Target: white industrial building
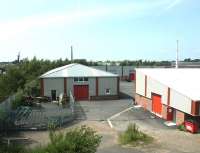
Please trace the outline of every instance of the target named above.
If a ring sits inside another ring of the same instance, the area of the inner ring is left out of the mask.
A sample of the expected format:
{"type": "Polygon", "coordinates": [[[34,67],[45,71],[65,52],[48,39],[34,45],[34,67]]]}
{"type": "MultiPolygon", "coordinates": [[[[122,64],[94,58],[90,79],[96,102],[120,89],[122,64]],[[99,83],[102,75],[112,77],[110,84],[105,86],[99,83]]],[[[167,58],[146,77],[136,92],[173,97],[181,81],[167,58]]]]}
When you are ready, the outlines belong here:
{"type": "Polygon", "coordinates": [[[166,120],[175,122],[178,125],[182,123],[187,119],[191,119],[195,120],[199,122],[200,113],[199,109],[200,105],[199,106],[200,100],[200,69],[176,69],[168,68],[170,69],[163,68],[161,69],[136,69],[136,90],[135,99],[136,103],[160,117],[166,119],[166,120]]]}
{"type": "Polygon", "coordinates": [[[119,96],[119,79],[118,75],[107,72],[100,70],[95,69],[90,67],[79,64],[73,63],[75,64],[71,64],[57,68],[47,72],[41,76],[40,75],[41,92],[41,96],[45,96],[49,97],[53,100],[55,100],[61,94],[65,94],[68,98],[71,91],[76,100],[84,100],[105,99],[117,99],[119,96]]]}

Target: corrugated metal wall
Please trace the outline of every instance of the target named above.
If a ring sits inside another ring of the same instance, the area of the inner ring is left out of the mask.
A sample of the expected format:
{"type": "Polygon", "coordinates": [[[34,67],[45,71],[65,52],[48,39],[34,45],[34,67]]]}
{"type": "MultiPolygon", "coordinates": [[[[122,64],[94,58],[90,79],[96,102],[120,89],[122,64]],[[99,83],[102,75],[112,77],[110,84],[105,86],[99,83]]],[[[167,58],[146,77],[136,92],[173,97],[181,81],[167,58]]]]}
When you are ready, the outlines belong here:
{"type": "Polygon", "coordinates": [[[140,95],[145,96],[145,75],[139,72],[136,72],[136,93],[140,95]]]}
{"type": "MultiPolygon", "coordinates": [[[[172,89],[170,91],[170,106],[174,108],[189,114],[191,114],[191,99],[183,95],[172,89]]],[[[157,81],[147,76],[147,90],[146,88],[147,93],[146,97],[151,99],[151,93],[155,93],[161,95],[162,97],[161,101],[162,101],[163,104],[167,105],[168,93],[168,86],[164,85],[157,81]]],[[[138,71],[136,71],[136,93],[140,95],[145,97],[145,74],[142,73],[138,71]]]]}
{"type": "MultiPolygon", "coordinates": [[[[56,90],[56,94],[57,98],[61,93],[64,93],[64,78],[52,78],[46,79],[45,77],[44,82],[44,96],[47,96],[51,97],[51,90],[56,90]]],[[[67,92],[66,90],[67,96],[69,96],[70,91],[71,91],[73,95],[73,91],[74,93],[73,88],[74,84],[77,85],[89,85],[89,96],[96,96],[96,78],[95,78],[91,77],[93,78],[88,78],[88,82],[77,82],[75,83],[73,78],[67,78],[66,81],[66,86],[67,92]]],[[[99,81],[98,92],[99,96],[101,95],[105,95],[105,91],[106,89],[110,89],[111,93],[110,95],[117,95],[117,79],[116,77],[112,78],[114,77],[110,78],[99,78],[98,81],[99,81]]]]}
{"type": "Polygon", "coordinates": [[[180,110],[187,113],[191,114],[191,99],[179,93],[172,89],[171,88],[170,102],[170,106],[172,106],[172,107],[180,110]]]}
{"type": "Polygon", "coordinates": [[[150,98],[151,98],[151,94],[152,92],[163,96],[161,98],[162,103],[167,105],[167,100],[168,94],[167,96],[168,88],[168,87],[151,78],[150,79],[147,75],[147,97],[150,98]]]}
{"type": "Polygon", "coordinates": [[[116,66],[106,65],[108,66],[104,65],[106,66],[93,66],[93,68],[101,70],[110,72],[116,74],[118,74],[120,77],[125,76],[129,76],[130,72],[135,72],[135,67],[133,66],[116,66]]]}
{"type": "Polygon", "coordinates": [[[115,78],[99,78],[99,87],[98,92],[99,96],[106,95],[106,93],[105,95],[106,89],[110,89],[110,95],[115,95],[119,94],[117,92],[117,77],[115,78]]]}
{"type": "Polygon", "coordinates": [[[47,96],[51,96],[51,90],[56,90],[56,95],[58,98],[60,94],[63,93],[64,93],[64,79],[62,78],[47,78],[43,79],[44,81],[44,95],[47,96]]]}

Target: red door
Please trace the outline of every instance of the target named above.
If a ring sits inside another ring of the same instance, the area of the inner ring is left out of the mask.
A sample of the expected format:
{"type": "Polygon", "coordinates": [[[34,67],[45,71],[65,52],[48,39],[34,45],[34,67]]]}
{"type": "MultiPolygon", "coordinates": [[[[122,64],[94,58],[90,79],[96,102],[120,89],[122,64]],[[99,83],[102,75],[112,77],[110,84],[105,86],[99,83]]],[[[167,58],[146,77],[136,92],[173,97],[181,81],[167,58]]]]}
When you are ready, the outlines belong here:
{"type": "Polygon", "coordinates": [[[129,76],[130,80],[133,80],[131,81],[135,80],[135,73],[130,73],[129,76]]]}
{"type": "Polygon", "coordinates": [[[88,85],[74,85],[74,94],[75,100],[88,100],[89,94],[89,89],[88,85]]]}
{"type": "Polygon", "coordinates": [[[173,119],[173,108],[169,107],[167,109],[167,121],[172,121],[173,119]]]}
{"type": "Polygon", "coordinates": [[[161,100],[161,96],[156,94],[152,94],[152,111],[157,114],[160,115],[161,115],[162,111],[162,105],[161,100]]]}

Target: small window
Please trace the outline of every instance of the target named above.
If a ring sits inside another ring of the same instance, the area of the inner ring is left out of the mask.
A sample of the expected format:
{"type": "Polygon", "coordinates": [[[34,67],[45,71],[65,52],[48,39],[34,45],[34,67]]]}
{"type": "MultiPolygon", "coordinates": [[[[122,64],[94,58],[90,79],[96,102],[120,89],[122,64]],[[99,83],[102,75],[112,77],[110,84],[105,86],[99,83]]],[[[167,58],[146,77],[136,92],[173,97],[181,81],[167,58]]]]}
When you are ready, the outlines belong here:
{"type": "Polygon", "coordinates": [[[74,82],[78,82],[78,78],[76,78],[78,77],[74,78],[74,82]]]}
{"type": "Polygon", "coordinates": [[[108,96],[110,93],[110,89],[106,89],[106,91],[105,91],[108,96]]]}
{"type": "Polygon", "coordinates": [[[79,80],[79,82],[83,82],[84,80],[84,78],[80,77],[79,80]]]}
{"type": "Polygon", "coordinates": [[[84,81],[87,82],[88,80],[87,76],[86,78],[85,76],[84,81]]]}

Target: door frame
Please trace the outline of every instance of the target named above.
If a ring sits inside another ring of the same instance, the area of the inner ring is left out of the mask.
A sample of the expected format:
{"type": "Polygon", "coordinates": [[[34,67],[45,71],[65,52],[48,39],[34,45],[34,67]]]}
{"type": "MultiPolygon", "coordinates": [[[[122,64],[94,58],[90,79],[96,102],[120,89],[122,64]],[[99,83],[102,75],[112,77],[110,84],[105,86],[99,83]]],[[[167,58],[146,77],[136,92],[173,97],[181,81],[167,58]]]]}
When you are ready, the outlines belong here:
{"type": "Polygon", "coordinates": [[[162,95],[155,93],[151,92],[152,106],[152,111],[153,113],[161,118],[162,118],[162,106],[163,108],[162,103],[162,95]],[[156,112],[154,112],[153,105],[153,95],[158,96],[161,98],[161,114],[160,114],[156,112]]]}

